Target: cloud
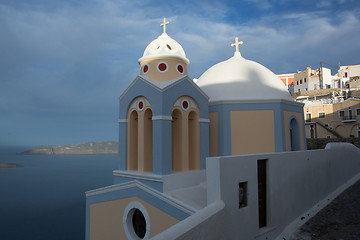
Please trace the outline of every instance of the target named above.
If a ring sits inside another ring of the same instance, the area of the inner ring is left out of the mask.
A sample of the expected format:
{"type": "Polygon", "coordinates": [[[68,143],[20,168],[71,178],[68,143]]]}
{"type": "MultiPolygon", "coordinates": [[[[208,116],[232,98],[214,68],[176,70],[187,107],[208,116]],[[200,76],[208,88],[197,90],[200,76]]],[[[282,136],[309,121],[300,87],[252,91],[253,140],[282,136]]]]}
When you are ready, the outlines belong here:
{"type": "MultiPolygon", "coordinates": [[[[62,138],[74,131],[73,123],[83,130],[82,139],[86,138],[86,129],[93,132],[94,124],[88,119],[96,119],[98,123],[98,135],[104,136],[99,132],[112,132],[111,138],[116,139],[116,129],[110,130],[116,120],[118,111],[117,98],[139,72],[137,60],[141,57],[146,46],[162,32],[160,25],[163,17],[169,18],[168,34],[182,45],[191,62],[189,67],[190,77],[198,77],[211,66],[232,56],[235,50],[229,46],[237,35],[244,43],[239,50],[245,58],[257,61],[277,73],[295,72],[309,65],[316,67],[322,61],[335,65],[340,61],[344,64],[358,64],[355,53],[360,51],[357,41],[360,37],[359,22],[359,8],[334,10],[329,7],[319,11],[282,11],[276,7],[280,4],[268,0],[265,5],[256,0],[250,2],[260,10],[251,9],[253,15],[239,3],[216,1],[187,1],[165,3],[161,1],[124,1],[96,0],[78,3],[71,1],[61,1],[54,7],[46,1],[38,3],[28,4],[25,0],[22,6],[0,4],[0,111],[7,114],[0,122],[10,130],[11,123],[21,126],[22,119],[27,119],[30,125],[40,127],[48,122],[63,121],[57,128],[63,129],[62,138]]],[[[13,131],[19,136],[28,130],[24,127],[13,131]]]]}

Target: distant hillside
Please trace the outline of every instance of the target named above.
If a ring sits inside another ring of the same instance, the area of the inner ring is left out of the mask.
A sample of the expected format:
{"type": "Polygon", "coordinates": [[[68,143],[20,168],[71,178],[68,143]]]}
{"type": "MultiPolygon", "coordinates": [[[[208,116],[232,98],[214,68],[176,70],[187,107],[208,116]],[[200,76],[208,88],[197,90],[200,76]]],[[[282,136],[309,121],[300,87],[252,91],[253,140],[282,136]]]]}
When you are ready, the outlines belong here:
{"type": "Polygon", "coordinates": [[[90,142],[78,144],[72,144],[57,146],[46,146],[44,145],[38,146],[30,150],[20,153],[24,155],[39,155],[62,154],[118,154],[118,143],[114,141],[108,141],[106,142],[90,142]]]}

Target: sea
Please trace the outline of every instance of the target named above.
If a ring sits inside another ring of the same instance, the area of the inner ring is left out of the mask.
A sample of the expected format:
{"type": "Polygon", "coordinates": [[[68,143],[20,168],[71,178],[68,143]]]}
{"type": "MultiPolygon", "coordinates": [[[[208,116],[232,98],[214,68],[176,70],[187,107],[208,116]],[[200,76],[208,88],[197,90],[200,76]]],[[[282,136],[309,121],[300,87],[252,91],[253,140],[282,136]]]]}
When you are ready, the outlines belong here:
{"type": "Polygon", "coordinates": [[[13,168],[0,168],[0,240],[22,240],[26,239],[37,240],[85,240],[85,191],[111,185],[113,181],[112,171],[118,168],[118,158],[116,154],[85,155],[19,155],[20,152],[31,149],[31,147],[0,147],[0,163],[14,163],[24,166],[13,168]]]}

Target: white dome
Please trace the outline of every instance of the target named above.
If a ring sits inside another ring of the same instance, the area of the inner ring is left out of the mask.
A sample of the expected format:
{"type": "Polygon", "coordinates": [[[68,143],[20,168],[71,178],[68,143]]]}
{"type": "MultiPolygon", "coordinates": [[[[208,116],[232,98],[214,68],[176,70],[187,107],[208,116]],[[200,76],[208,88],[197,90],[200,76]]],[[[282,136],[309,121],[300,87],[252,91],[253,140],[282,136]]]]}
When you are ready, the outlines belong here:
{"type": "Polygon", "coordinates": [[[176,58],[180,59],[184,61],[188,64],[189,62],[181,45],[165,33],[161,35],[156,39],[151,42],[146,48],[143,55],[144,56],[139,59],[139,62],[141,62],[148,59],[159,58],[176,58]]]}
{"type": "Polygon", "coordinates": [[[209,69],[198,79],[197,84],[209,97],[209,102],[228,101],[265,100],[292,100],[291,96],[283,83],[274,73],[262,65],[252,61],[244,59],[239,52],[235,52],[233,57],[225,61],[218,63],[209,69]]]}

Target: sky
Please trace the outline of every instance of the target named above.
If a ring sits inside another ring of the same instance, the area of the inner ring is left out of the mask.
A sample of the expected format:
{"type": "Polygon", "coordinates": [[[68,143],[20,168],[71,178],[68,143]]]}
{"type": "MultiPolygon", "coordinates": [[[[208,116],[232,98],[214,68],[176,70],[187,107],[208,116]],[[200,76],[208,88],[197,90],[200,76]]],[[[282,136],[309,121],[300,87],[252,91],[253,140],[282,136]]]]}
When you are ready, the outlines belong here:
{"type": "Polygon", "coordinates": [[[244,0],[240,1],[184,0],[180,1],[138,0],[125,1],[105,0],[0,0],[0,145],[20,145],[24,146],[72,144],[93,141],[118,140],[118,98],[140,72],[138,61],[147,45],[162,33],[161,22],[165,16],[170,23],[167,27],[167,34],[181,44],[190,62],[189,69],[189,78],[198,78],[210,67],[233,56],[234,50],[230,45],[237,36],[243,43],[239,50],[244,58],[255,61],[267,67],[276,74],[293,73],[303,70],[307,67],[318,68],[321,61],[336,74],[339,65],[360,65],[360,0],[301,1],[279,0],[244,0]]]}

